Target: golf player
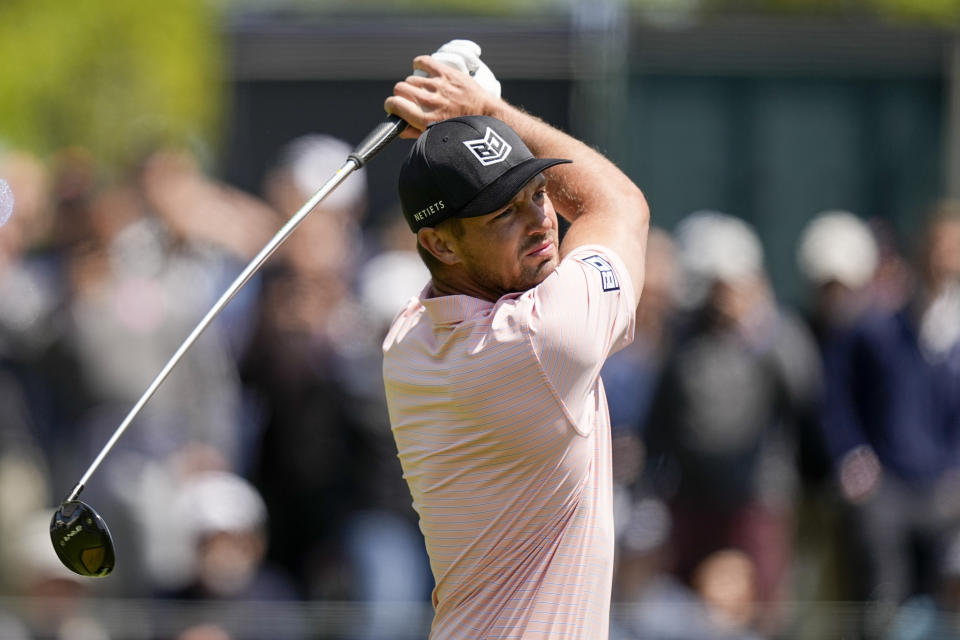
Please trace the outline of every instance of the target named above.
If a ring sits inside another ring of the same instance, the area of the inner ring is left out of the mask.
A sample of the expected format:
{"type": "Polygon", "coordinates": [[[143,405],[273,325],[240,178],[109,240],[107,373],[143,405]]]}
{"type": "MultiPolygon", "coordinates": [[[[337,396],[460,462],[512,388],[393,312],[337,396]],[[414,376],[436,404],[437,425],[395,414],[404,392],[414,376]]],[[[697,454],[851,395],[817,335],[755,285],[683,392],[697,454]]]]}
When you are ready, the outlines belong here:
{"type": "Polygon", "coordinates": [[[632,341],[636,306],[641,289],[649,213],[643,194],[616,166],[591,148],[484,90],[472,77],[428,55],[413,60],[420,73],[398,83],[384,107],[410,124],[403,136],[416,139],[399,173],[399,193],[404,214],[432,276],[423,291],[400,311],[384,340],[384,379],[393,433],[428,552],[435,582],[431,639],[529,638],[597,640],[607,638],[614,553],[609,415],[599,371],[607,357],[632,341]],[[572,222],[561,244],[558,237],[558,213],[572,222]]]}

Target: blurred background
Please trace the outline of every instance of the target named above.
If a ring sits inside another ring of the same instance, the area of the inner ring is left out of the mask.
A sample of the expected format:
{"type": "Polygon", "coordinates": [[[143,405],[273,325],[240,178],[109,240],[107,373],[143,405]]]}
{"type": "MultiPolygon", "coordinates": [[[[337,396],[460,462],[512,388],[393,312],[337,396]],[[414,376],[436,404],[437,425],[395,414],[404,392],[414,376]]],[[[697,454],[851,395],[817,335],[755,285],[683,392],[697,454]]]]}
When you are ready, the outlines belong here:
{"type": "Polygon", "coordinates": [[[109,522],[117,547],[117,570],[105,580],[80,579],[61,567],[48,541],[49,518],[154,376],[242,268],[383,116],[382,103],[413,60],[456,37],[477,41],[509,100],[604,151],[644,190],[651,205],[653,229],[634,345],[612,357],[603,371],[614,427],[618,548],[610,635],[613,639],[960,638],[960,203],[960,0],[521,0],[507,1],[109,0],[4,0],[0,5],[0,520],[0,638],[77,640],[406,639],[427,636],[432,580],[390,432],[380,378],[380,341],[394,314],[428,279],[398,209],[396,174],[409,142],[397,141],[331,195],[231,303],[165,382],[83,493],[109,522]]]}

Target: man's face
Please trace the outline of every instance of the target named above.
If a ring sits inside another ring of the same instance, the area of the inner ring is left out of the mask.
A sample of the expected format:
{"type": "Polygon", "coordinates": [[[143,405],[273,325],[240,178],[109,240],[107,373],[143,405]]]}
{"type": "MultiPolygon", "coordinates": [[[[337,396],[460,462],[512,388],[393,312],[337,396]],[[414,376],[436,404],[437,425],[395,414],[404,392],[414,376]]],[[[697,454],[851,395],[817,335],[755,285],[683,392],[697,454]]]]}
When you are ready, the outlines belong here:
{"type": "Polygon", "coordinates": [[[460,232],[455,232],[451,239],[466,275],[490,299],[495,300],[506,293],[525,291],[537,285],[556,269],[559,262],[559,247],[557,215],[546,193],[546,180],[542,173],[534,178],[503,208],[482,216],[459,219],[460,232]]]}

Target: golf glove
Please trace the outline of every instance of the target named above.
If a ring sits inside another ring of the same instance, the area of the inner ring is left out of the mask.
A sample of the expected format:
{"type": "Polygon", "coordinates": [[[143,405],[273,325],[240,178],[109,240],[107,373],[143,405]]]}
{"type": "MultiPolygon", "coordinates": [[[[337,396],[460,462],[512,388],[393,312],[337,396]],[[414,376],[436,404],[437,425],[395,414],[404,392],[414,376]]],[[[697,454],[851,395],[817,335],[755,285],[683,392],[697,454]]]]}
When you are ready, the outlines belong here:
{"type": "Polygon", "coordinates": [[[449,42],[440,47],[431,57],[470,75],[482,88],[495,97],[501,97],[501,85],[487,65],[480,60],[481,48],[475,43],[469,40],[456,39],[449,42]]]}

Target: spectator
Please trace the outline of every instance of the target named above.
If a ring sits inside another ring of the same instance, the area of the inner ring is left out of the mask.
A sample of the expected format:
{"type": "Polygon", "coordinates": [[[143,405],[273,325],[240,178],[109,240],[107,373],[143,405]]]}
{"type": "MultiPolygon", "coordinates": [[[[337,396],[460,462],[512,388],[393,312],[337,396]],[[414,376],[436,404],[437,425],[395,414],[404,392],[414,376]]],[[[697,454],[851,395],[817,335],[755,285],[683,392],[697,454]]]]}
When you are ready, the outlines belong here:
{"type": "MultiPolygon", "coordinates": [[[[803,229],[797,244],[797,263],[806,288],[805,317],[822,355],[833,341],[857,321],[861,314],[878,305],[881,298],[875,278],[880,259],[880,251],[871,227],[851,212],[831,210],[818,213],[803,229]]],[[[799,432],[798,457],[802,488],[800,499],[796,551],[798,557],[796,583],[805,600],[838,600],[850,595],[843,583],[849,578],[841,572],[843,550],[831,461],[821,426],[814,420],[799,432]]]]}
{"type": "MultiPolygon", "coordinates": [[[[676,233],[681,263],[685,270],[685,300],[690,309],[686,327],[679,328],[649,415],[646,438],[650,453],[647,476],[670,506],[673,521],[672,548],[676,573],[692,584],[695,568],[710,554],[726,547],[744,552],[756,568],[756,592],[765,602],[782,602],[787,592],[791,559],[795,477],[793,444],[798,423],[812,414],[820,371],[814,343],[801,323],[775,305],[763,271],[761,243],[744,222],[723,214],[702,211],[682,221],[676,233]]],[[[776,627],[778,612],[770,610],[757,624],[766,632],[776,627]]]]}
{"type": "MultiPolygon", "coordinates": [[[[359,224],[366,212],[366,175],[359,170],[323,201],[277,254],[267,270],[255,339],[245,359],[245,382],[259,400],[265,420],[253,479],[272,508],[270,539],[276,541],[268,556],[293,574],[309,598],[373,602],[423,600],[429,595],[429,572],[392,439],[382,391],[379,342],[389,318],[384,318],[382,295],[384,283],[391,283],[389,297],[417,294],[426,277],[411,285],[423,271],[422,264],[410,269],[411,252],[400,249],[375,256],[362,265],[363,253],[359,224]]],[[[294,211],[341,165],[352,148],[344,142],[326,135],[307,135],[290,142],[266,176],[264,192],[277,211],[294,211]]]]}
{"type": "Polygon", "coordinates": [[[637,501],[625,519],[618,536],[618,563],[614,583],[614,599],[618,604],[613,615],[610,635],[612,640],[755,640],[760,637],[748,629],[754,618],[755,601],[752,563],[740,552],[722,550],[708,556],[694,572],[693,585],[685,585],[666,570],[665,560],[671,524],[668,510],[660,501],[649,497],[637,501]]]}
{"type": "Polygon", "coordinates": [[[747,637],[753,635],[750,631],[758,617],[758,609],[761,604],[757,590],[756,566],[751,558],[741,551],[732,549],[720,549],[707,556],[694,570],[693,583],[697,592],[705,603],[711,621],[721,634],[747,637]]]}
{"type": "MultiPolygon", "coordinates": [[[[46,459],[53,446],[57,407],[59,403],[51,383],[52,364],[51,351],[57,332],[63,289],[47,253],[40,249],[49,241],[51,212],[50,179],[48,169],[37,157],[21,152],[8,152],[0,156],[0,177],[9,183],[14,197],[14,207],[10,219],[0,229],[0,375],[2,392],[7,402],[2,405],[7,420],[0,438],[8,440],[13,433],[18,441],[28,440],[35,453],[46,459]]],[[[14,458],[23,451],[18,447],[5,448],[14,458]]]]}
{"type": "Polygon", "coordinates": [[[615,491],[623,493],[620,503],[627,505],[646,496],[640,479],[644,462],[643,427],[664,359],[669,349],[671,334],[669,327],[676,290],[676,260],[674,243],[667,232],[657,228],[651,228],[648,236],[644,288],[637,307],[634,340],[631,344],[609,357],[600,372],[607,394],[613,441],[613,468],[615,491]]]}
{"type": "MultiPolygon", "coordinates": [[[[292,264],[296,272],[305,274],[330,272],[344,282],[349,282],[362,255],[361,223],[365,217],[367,206],[367,182],[365,169],[357,169],[315,209],[301,224],[283,247],[284,259],[292,264]]],[[[274,165],[268,171],[264,181],[264,195],[277,212],[285,218],[301,207],[327,179],[341,167],[353,149],[349,144],[334,137],[322,134],[306,134],[286,143],[274,165]]]]}
{"type": "MultiPolygon", "coordinates": [[[[233,473],[212,471],[198,473],[187,479],[171,510],[174,520],[184,525],[187,545],[192,551],[193,578],[187,586],[169,595],[177,599],[235,603],[238,609],[222,608],[217,610],[221,615],[211,613],[205,624],[219,628],[235,637],[290,640],[307,637],[305,622],[291,610],[283,608],[283,621],[278,620],[277,611],[271,608],[270,602],[285,602],[297,599],[298,595],[289,578],[278,568],[265,564],[267,511],[265,503],[253,486],[233,473]]],[[[193,620],[193,633],[201,633],[193,620]]]]}
{"type": "Polygon", "coordinates": [[[859,315],[870,303],[870,286],[879,262],[879,249],[869,226],[853,214],[843,211],[825,211],[820,213],[804,227],[798,243],[798,265],[808,287],[808,321],[819,344],[823,345],[834,333],[855,321],[859,315]]]}
{"type": "Polygon", "coordinates": [[[0,305],[0,355],[25,363],[34,359],[49,345],[53,310],[57,306],[59,291],[56,282],[44,263],[32,254],[49,236],[50,214],[49,178],[46,166],[35,157],[21,152],[10,152],[0,155],[0,177],[10,185],[14,198],[14,207],[10,218],[0,229],[0,298],[4,303],[0,305]]]}
{"type": "Polygon", "coordinates": [[[942,556],[944,541],[956,530],[959,516],[960,463],[957,453],[960,442],[960,277],[960,210],[955,203],[944,203],[937,208],[927,224],[916,266],[917,278],[908,302],[893,312],[881,307],[866,315],[826,353],[826,398],[822,424],[848,511],[851,558],[858,559],[845,570],[858,579],[853,597],[872,602],[863,630],[866,637],[878,636],[894,608],[912,594],[934,590],[936,569],[942,556]]]}
{"type": "MultiPolygon", "coordinates": [[[[32,253],[47,233],[49,210],[48,177],[46,168],[36,157],[20,152],[0,153],[0,177],[10,184],[15,200],[12,216],[0,229],[0,409],[3,417],[0,421],[0,540],[9,541],[21,533],[17,529],[29,513],[39,509],[50,500],[49,473],[44,446],[49,442],[50,423],[44,409],[50,398],[40,361],[41,356],[50,345],[51,326],[57,302],[57,288],[42,264],[32,253]]],[[[10,587],[11,571],[0,571],[0,587],[10,587]]],[[[3,563],[9,567],[11,548],[5,544],[3,563]]]]}
{"type": "Polygon", "coordinates": [[[50,502],[49,469],[34,436],[34,423],[29,413],[21,384],[7,369],[4,365],[0,362],[0,407],[4,411],[0,428],[0,568],[0,590],[6,590],[16,574],[11,567],[19,550],[12,542],[23,533],[19,529],[26,518],[50,502]]]}
{"type": "MultiPolygon", "coordinates": [[[[103,188],[88,196],[84,224],[67,260],[71,285],[68,330],[63,338],[76,360],[89,397],[78,423],[86,425],[89,447],[99,447],[107,438],[99,435],[111,432],[216,299],[236,273],[241,248],[219,244],[181,221],[187,217],[203,218],[225,205],[217,198],[228,196],[205,178],[181,156],[164,150],[148,157],[138,185],[122,184],[103,188]],[[196,197],[179,199],[175,196],[185,191],[196,197]]],[[[199,340],[145,408],[141,419],[149,424],[126,438],[123,446],[157,460],[171,454],[188,441],[205,441],[222,451],[232,465],[240,466],[242,457],[239,382],[225,324],[216,324],[199,340]]],[[[236,309],[243,309],[243,299],[234,301],[236,309]]]]}
{"type": "Polygon", "coordinates": [[[648,409],[655,381],[670,340],[669,322],[676,290],[676,261],[674,244],[668,233],[652,227],[647,249],[644,290],[638,307],[634,342],[628,347],[612,355],[605,364],[602,370],[614,431],[634,431],[641,424],[648,409]]]}
{"type": "MultiPolygon", "coordinates": [[[[239,264],[249,256],[250,246],[261,242],[261,228],[248,222],[271,212],[264,205],[205,176],[188,153],[163,149],[149,154],[133,180],[105,183],[73,155],[63,159],[56,174],[61,216],[71,216],[61,239],[68,289],[57,349],[66,363],[57,384],[71,400],[57,439],[56,485],[69,487],[103,444],[201,318],[240,270],[239,264]],[[223,229],[218,236],[209,225],[215,222],[223,229]]],[[[103,505],[104,515],[126,546],[149,541],[150,529],[140,529],[149,518],[139,494],[147,478],[190,443],[201,442],[220,451],[230,469],[243,468],[248,452],[240,383],[234,354],[244,340],[242,322],[257,289],[252,284],[194,345],[139,415],[137,427],[127,432],[94,481],[116,499],[103,505]]],[[[118,549],[132,559],[119,568],[113,584],[126,593],[149,593],[164,581],[141,549],[118,549]]]]}

